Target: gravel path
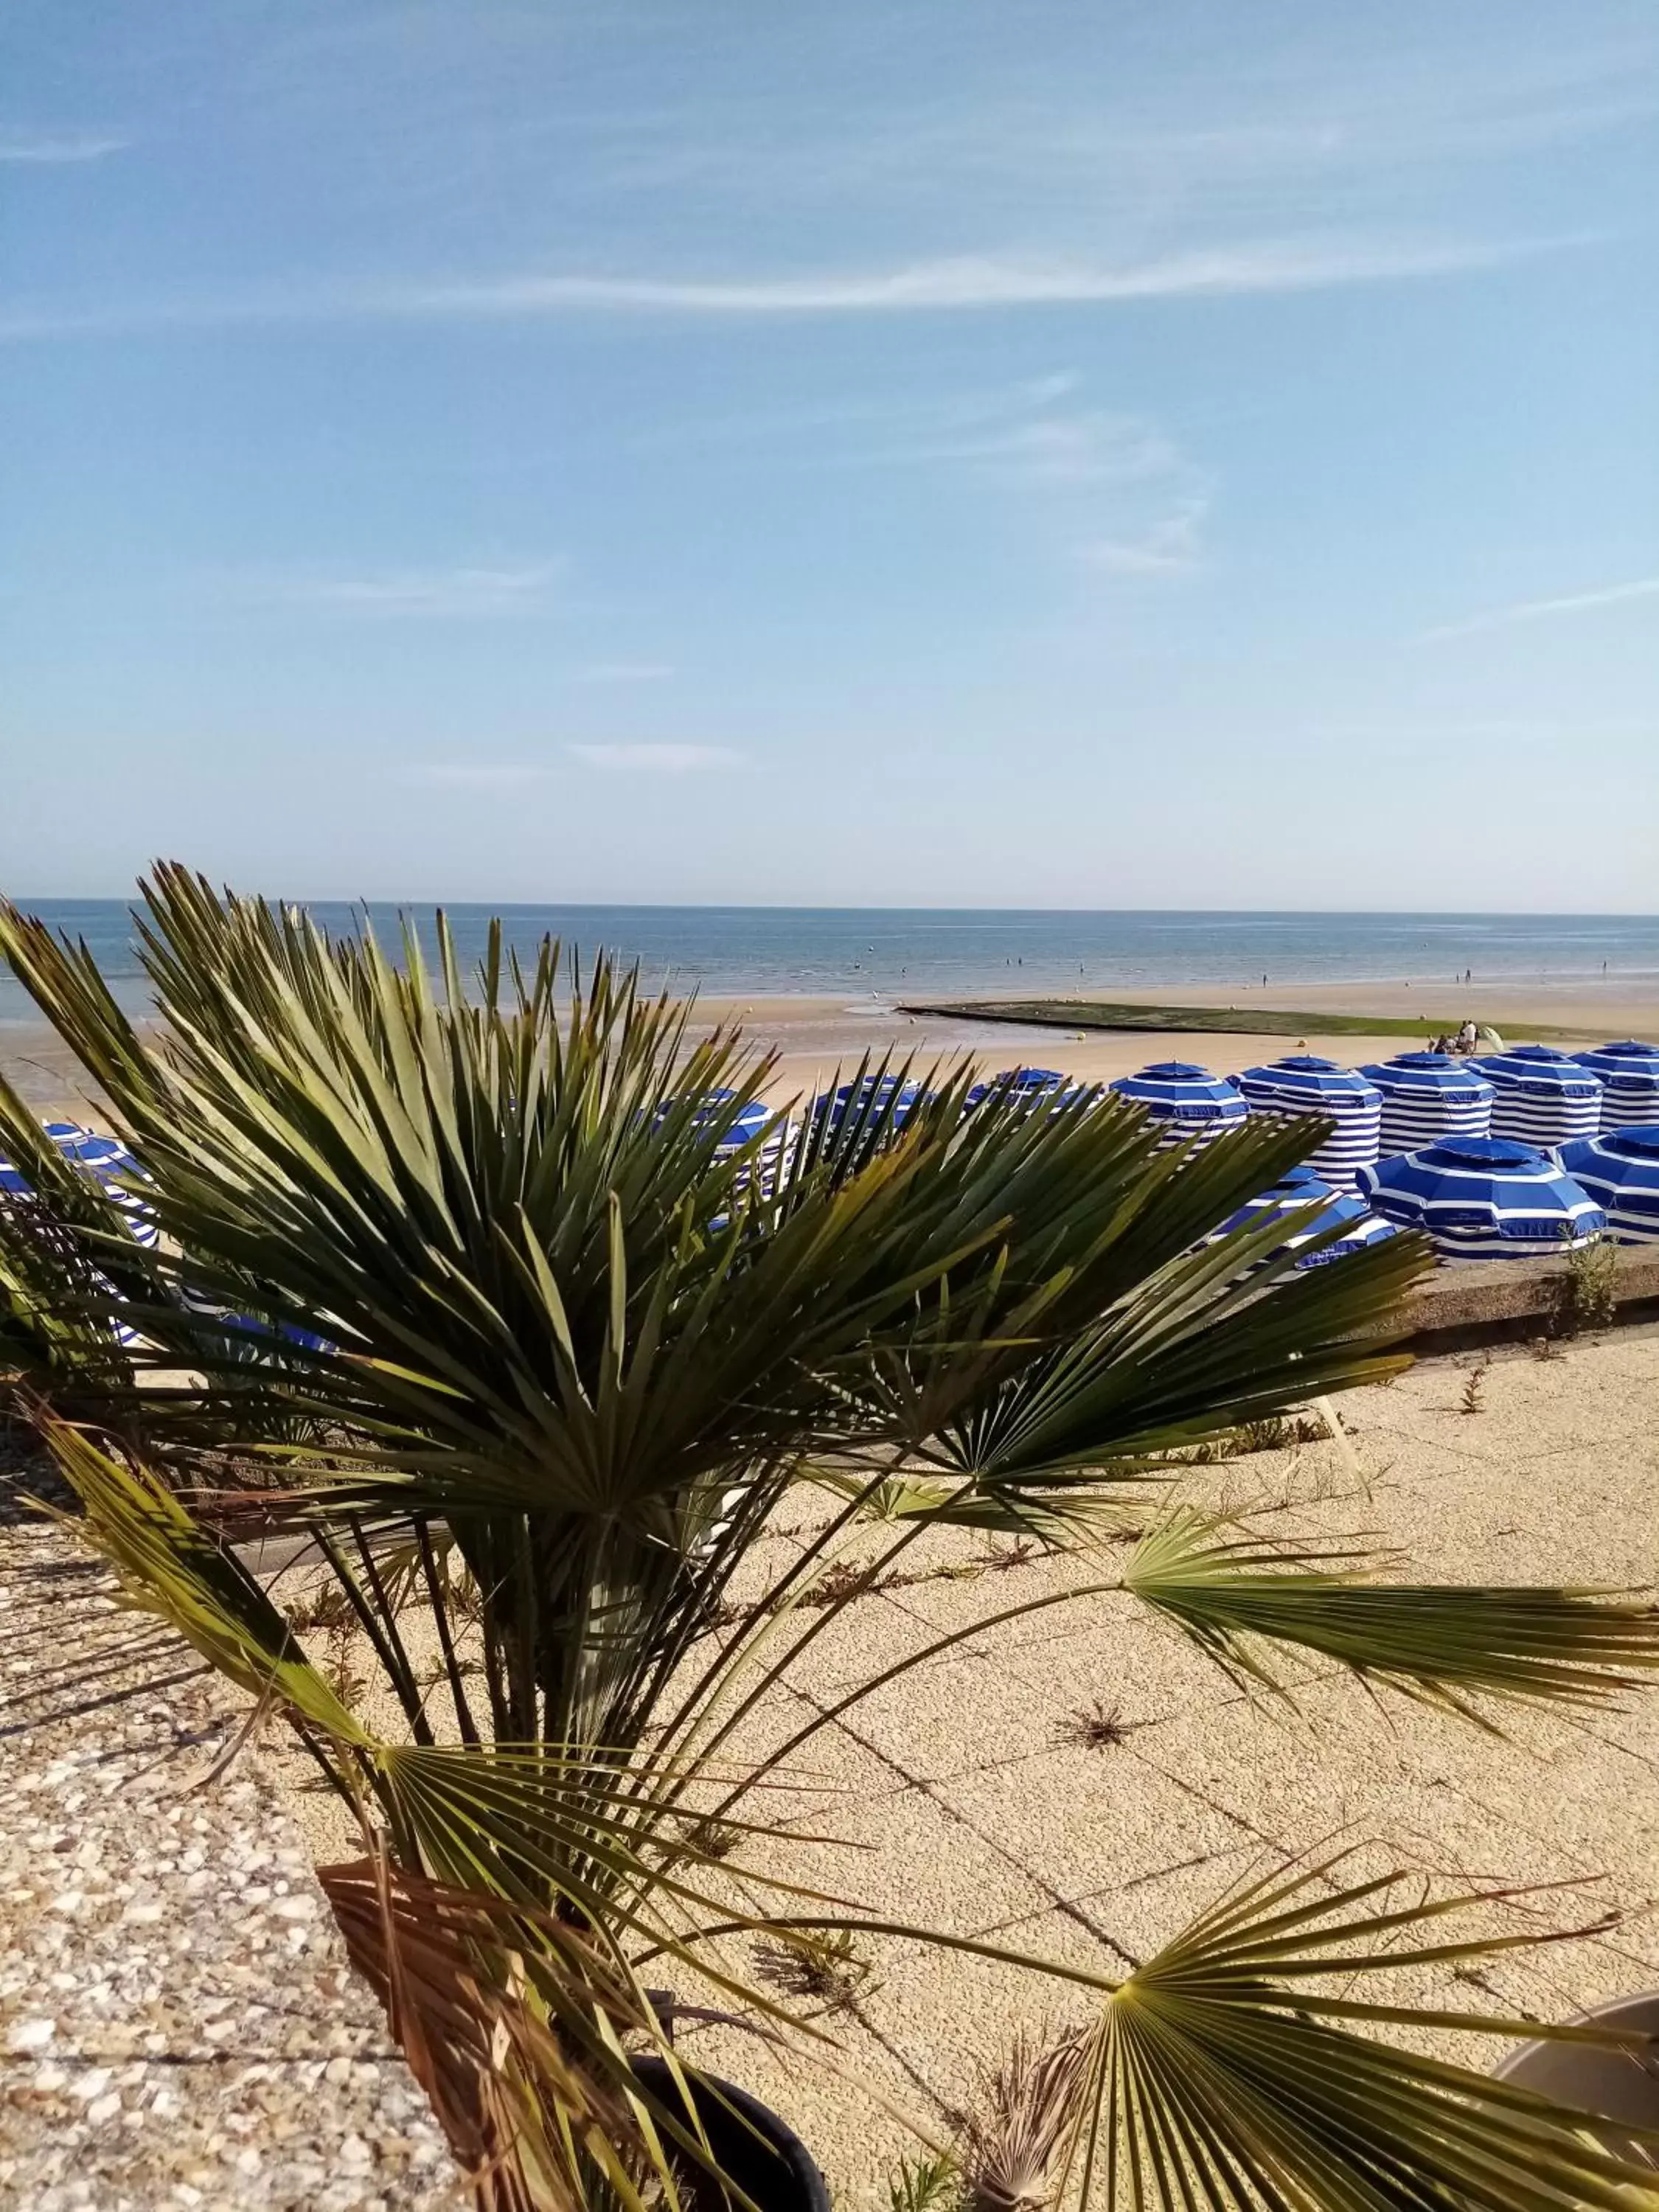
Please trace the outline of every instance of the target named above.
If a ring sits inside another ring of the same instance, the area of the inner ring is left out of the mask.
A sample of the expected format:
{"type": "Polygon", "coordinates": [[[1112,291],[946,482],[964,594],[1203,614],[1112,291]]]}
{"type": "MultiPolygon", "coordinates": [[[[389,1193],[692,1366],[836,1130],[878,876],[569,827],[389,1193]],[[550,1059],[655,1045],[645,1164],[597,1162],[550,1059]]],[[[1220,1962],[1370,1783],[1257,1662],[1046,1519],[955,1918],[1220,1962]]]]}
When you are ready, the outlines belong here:
{"type": "Polygon", "coordinates": [[[252,1759],[242,1754],[220,1779],[207,1781],[238,1725],[232,1702],[172,1634],[112,1603],[108,1577],[80,1552],[72,1531],[25,1515],[0,1525],[0,2204],[40,2212],[459,2212],[469,2200],[425,2099],[390,2043],[380,2006],[354,1975],[304,1845],[252,1759]]]}

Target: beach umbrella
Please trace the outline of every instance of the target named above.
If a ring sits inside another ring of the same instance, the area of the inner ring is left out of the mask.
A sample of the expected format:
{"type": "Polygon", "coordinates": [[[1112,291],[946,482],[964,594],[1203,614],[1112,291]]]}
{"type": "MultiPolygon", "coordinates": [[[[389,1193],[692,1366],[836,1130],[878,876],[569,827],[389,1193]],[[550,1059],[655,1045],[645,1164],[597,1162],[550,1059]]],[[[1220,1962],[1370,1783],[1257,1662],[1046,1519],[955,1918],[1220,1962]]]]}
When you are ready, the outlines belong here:
{"type": "Polygon", "coordinates": [[[849,1114],[869,1119],[890,1111],[890,1128],[897,1130],[915,1109],[934,1097],[918,1082],[889,1075],[866,1076],[814,1097],[808,1110],[812,1121],[825,1121],[831,1130],[838,1129],[849,1114]]]}
{"type": "MultiPolygon", "coordinates": [[[[716,1157],[741,1149],[775,1124],[780,1143],[786,1121],[779,1110],[757,1099],[747,1099],[734,1112],[731,1111],[738,1094],[728,1088],[714,1088],[699,1095],[694,1121],[700,1127],[723,1118],[728,1122],[714,1147],[716,1157]]],[[[668,1112],[673,1101],[661,1108],[659,1119],[668,1112]]]]}
{"type": "Polygon", "coordinates": [[[94,1133],[71,1121],[52,1121],[43,1125],[47,1134],[65,1158],[94,1170],[137,1172],[137,1162],[124,1146],[112,1137],[94,1133]]]}
{"type": "Polygon", "coordinates": [[[249,1358],[258,1358],[267,1345],[274,1341],[290,1344],[306,1351],[317,1352],[333,1348],[325,1336],[296,1324],[286,1322],[274,1324],[213,1300],[182,1284],[177,1292],[184,1308],[195,1316],[228,1324],[227,1334],[246,1340],[249,1358]]]}
{"type": "Polygon", "coordinates": [[[1480,1073],[1493,1085],[1495,1093],[1490,1126],[1492,1136],[1547,1149],[1574,1139],[1595,1135],[1600,1127],[1603,1088],[1600,1077],[1572,1055],[1547,1045],[1518,1046],[1480,1061],[1480,1073]]]}
{"type": "MultiPolygon", "coordinates": [[[[147,1249],[158,1243],[158,1231],[149,1209],[139,1198],[112,1180],[118,1176],[137,1176],[143,1174],[134,1156],[115,1139],[99,1136],[75,1123],[60,1121],[45,1124],[46,1132],[64,1155],[96,1180],[136,1242],[147,1249]]],[[[33,1193],[25,1176],[10,1160],[0,1157],[0,1204],[9,1196],[27,1198],[33,1193]]],[[[109,1324],[116,1341],[129,1349],[138,1341],[137,1332],[125,1322],[113,1321],[109,1324]]],[[[114,1295],[113,1285],[100,1273],[89,1278],[100,1291],[114,1295]]]]}
{"type": "Polygon", "coordinates": [[[992,1097],[1014,1094],[1034,1106],[1066,1096],[1075,1096],[1083,1086],[1078,1085],[1063,1072],[1034,1066],[1022,1066],[1003,1071],[971,1086],[966,1095],[965,1108],[971,1109],[992,1097]]]}
{"type": "Polygon", "coordinates": [[[1385,1159],[1361,1173],[1358,1188],[1376,1213],[1399,1224],[1424,1229],[1443,1259],[1535,1258],[1589,1242],[1607,1230],[1607,1214],[1583,1186],[1537,1147],[1500,1137],[1455,1137],[1413,1153],[1385,1159]]]}
{"type": "Polygon", "coordinates": [[[1607,1134],[1642,1124],[1659,1124],[1659,1046],[1633,1040],[1609,1042],[1575,1055],[1581,1064],[1599,1077],[1604,1087],[1601,1107],[1601,1131],[1607,1134]]]}
{"type": "Polygon", "coordinates": [[[1163,1142],[1167,1145],[1191,1136],[1205,1145],[1226,1129],[1239,1126],[1249,1115],[1249,1107],[1236,1085],[1227,1079],[1215,1077],[1200,1064],[1175,1060],[1149,1064],[1134,1074],[1115,1079],[1109,1086],[1113,1092],[1146,1105],[1150,1115],[1165,1125],[1163,1142]]]}
{"type": "MultiPolygon", "coordinates": [[[[46,1133],[65,1157],[95,1179],[136,1241],[147,1249],[155,1247],[159,1235],[150,1210],[140,1197],[121,1186],[120,1177],[142,1178],[143,1171],[136,1158],[118,1140],[94,1133],[70,1121],[45,1123],[46,1133]]],[[[0,1160],[0,1193],[28,1194],[28,1185],[12,1163],[0,1160]]]]}
{"type": "Polygon", "coordinates": [[[1358,1168],[1376,1162],[1380,1150],[1382,1095],[1363,1074],[1319,1055],[1291,1055],[1264,1066],[1249,1069],[1237,1079],[1237,1086],[1252,1109],[1290,1115],[1324,1115],[1337,1121],[1336,1133],[1309,1157],[1305,1165],[1339,1188],[1352,1188],[1358,1168]]]}
{"type": "MultiPolygon", "coordinates": [[[[761,1194],[772,1195],[780,1168],[795,1133],[785,1113],[759,1099],[749,1098],[738,1106],[738,1093],[730,1088],[714,1087],[696,1097],[693,1122],[701,1128],[719,1121],[725,1125],[712,1150],[714,1160],[726,1159],[760,1139],[759,1149],[752,1158],[740,1165],[735,1182],[737,1189],[748,1188],[757,1167],[761,1194]]],[[[659,1125],[677,1102],[670,1100],[659,1108],[656,1118],[659,1125]]],[[[727,1217],[720,1215],[710,1225],[723,1228],[727,1217]]]]}
{"type": "Polygon", "coordinates": [[[1449,1136],[1489,1134],[1494,1087],[1477,1073],[1468,1060],[1427,1050],[1399,1054],[1386,1062],[1365,1065],[1358,1071],[1382,1095],[1379,1157],[1388,1158],[1422,1148],[1449,1136]]]}
{"type": "Polygon", "coordinates": [[[1620,1131],[1572,1142],[1561,1147],[1558,1155],[1563,1168],[1607,1214],[1610,1233],[1615,1241],[1626,1243],[1659,1243],[1659,1125],[1638,1123],[1620,1131]]]}
{"type": "Polygon", "coordinates": [[[1347,1191],[1339,1191],[1309,1167],[1300,1165],[1233,1214],[1209,1242],[1241,1228],[1257,1228],[1290,1216],[1315,1202],[1322,1202],[1320,1212],[1298,1224],[1277,1249],[1297,1251],[1322,1233],[1340,1225],[1344,1234],[1325,1249],[1297,1259],[1298,1269],[1326,1262],[1400,1232],[1394,1224],[1377,1218],[1360,1198],[1347,1191]]]}

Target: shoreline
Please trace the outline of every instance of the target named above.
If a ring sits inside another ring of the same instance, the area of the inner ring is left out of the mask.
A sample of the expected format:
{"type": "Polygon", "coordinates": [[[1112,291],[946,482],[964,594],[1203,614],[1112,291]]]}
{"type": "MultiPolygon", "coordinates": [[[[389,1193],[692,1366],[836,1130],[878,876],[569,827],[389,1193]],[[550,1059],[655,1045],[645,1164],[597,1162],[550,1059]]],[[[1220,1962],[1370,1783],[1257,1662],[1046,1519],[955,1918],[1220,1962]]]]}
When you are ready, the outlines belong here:
{"type": "MultiPolygon", "coordinates": [[[[688,1033],[694,1042],[736,1022],[750,1042],[778,1056],[765,1092],[776,1103],[822,1089],[838,1070],[844,1079],[865,1055],[911,1060],[922,1068],[968,1058],[982,1075],[1018,1062],[1058,1066],[1081,1082],[1109,1081],[1160,1059],[1190,1059],[1226,1075],[1305,1048],[1348,1066],[1391,1058],[1412,1041],[1386,1030],[1298,1037],[1241,1029],[1109,1030],[1016,1019],[908,1013],[890,993],[712,993],[696,999],[688,1033]]],[[[1395,978],[1369,984],[1325,981],[1231,987],[1222,1005],[1246,1013],[1252,1002],[1272,1010],[1415,1020],[1452,1030],[1468,1014],[1496,1029],[1509,1044],[1529,1041],[1529,1024],[1578,1036],[1587,1044],[1623,1036],[1659,1037],[1659,974],[1638,979],[1628,974],[1583,983],[1499,979],[1456,987],[1395,978]]],[[[43,1019],[0,1016],[0,1067],[35,1110],[82,1118],[97,1111],[64,1048],[43,1019]]],[[[1110,1002],[1180,1009],[1194,986],[1112,986],[1110,1002]]],[[[981,1004],[1041,997],[1029,985],[1024,990],[985,990],[981,1004]]],[[[1087,994],[1079,1004],[1108,1002],[1103,991],[1087,994]]]]}

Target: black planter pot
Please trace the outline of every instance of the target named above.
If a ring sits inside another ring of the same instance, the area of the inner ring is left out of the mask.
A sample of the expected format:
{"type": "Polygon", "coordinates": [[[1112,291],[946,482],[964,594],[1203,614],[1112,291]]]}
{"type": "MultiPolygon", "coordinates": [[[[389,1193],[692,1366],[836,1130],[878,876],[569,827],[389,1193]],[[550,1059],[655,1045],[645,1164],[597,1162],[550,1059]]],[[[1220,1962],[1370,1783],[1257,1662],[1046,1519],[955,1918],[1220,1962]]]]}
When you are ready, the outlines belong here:
{"type": "MultiPolygon", "coordinates": [[[[822,2175],[804,2143],[775,2112],[748,2092],[714,2075],[692,2086],[692,2100],[714,2155],[725,2174],[763,2212],[830,2212],[830,2196],[822,2175]]],[[[677,2102],[679,2091],[665,2061],[644,2056],[634,2061],[634,2070],[645,2087],[666,2106],[677,2102]]],[[[696,2212],[716,2212],[730,2202],[708,2177],[687,2161],[682,2192],[696,2212]]]]}
{"type": "MultiPolygon", "coordinates": [[[[1659,2130],[1659,2053],[1601,2049],[1590,2045],[1540,2040],[1522,2045],[1493,2070],[1498,2078],[1598,2117],[1607,2124],[1595,2130],[1613,2149],[1628,2152],[1631,2147],[1621,2133],[1625,2129],[1659,2130]]],[[[1635,2030],[1659,2036],[1659,1993],[1650,1993],[1598,2007],[1579,2017],[1572,2025],[1635,2030]]]]}

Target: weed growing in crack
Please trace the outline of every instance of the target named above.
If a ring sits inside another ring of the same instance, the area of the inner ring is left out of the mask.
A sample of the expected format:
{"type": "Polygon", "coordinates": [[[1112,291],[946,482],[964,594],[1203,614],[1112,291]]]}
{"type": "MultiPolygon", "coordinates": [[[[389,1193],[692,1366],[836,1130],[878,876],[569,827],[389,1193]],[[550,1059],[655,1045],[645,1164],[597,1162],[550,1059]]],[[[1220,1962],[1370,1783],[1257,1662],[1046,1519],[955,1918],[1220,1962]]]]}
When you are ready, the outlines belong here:
{"type": "Polygon", "coordinates": [[[1565,1275],[1561,1288],[1560,1315],[1562,1327],[1569,1334],[1608,1327],[1614,1320],[1618,1301],[1619,1248],[1611,1240],[1601,1236],[1567,1250],[1565,1275]]]}
{"type": "Polygon", "coordinates": [[[335,1697],[349,1710],[354,1710],[368,1687],[367,1675],[354,1664],[352,1654],[353,1632],[345,1621],[332,1622],[327,1631],[327,1650],[321,1671],[335,1697]]]}
{"type": "Polygon", "coordinates": [[[1037,1547],[1032,1540],[1022,1538],[1009,1545],[992,1543],[976,1556],[975,1565],[982,1571],[1000,1572],[1024,1565],[1034,1557],[1037,1547]]]}
{"type": "Polygon", "coordinates": [[[1136,1724],[1121,1722],[1116,1707],[1107,1708],[1097,1700],[1091,1707],[1075,1709],[1056,1724],[1054,1734],[1057,1742],[1073,1744],[1088,1749],[1104,1750],[1123,1743],[1136,1724]]]}
{"type": "Polygon", "coordinates": [[[297,1633],[315,1630],[333,1630],[354,1618],[349,1599],[340,1582],[331,1580],[322,1583],[312,1595],[295,1607],[289,1615],[290,1625],[297,1633]]]}
{"type": "Polygon", "coordinates": [[[947,2212],[960,2201],[962,2191],[962,2173],[957,2160],[949,2152],[941,2152],[930,2158],[905,2158],[888,2176],[888,2212],[947,2212]]]}
{"type": "Polygon", "coordinates": [[[708,1857],[723,1859],[733,1852],[743,1840],[743,1830],[708,1815],[690,1821],[684,1830],[684,1841],[692,1850],[708,1857]]]}
{"type": "Polygon", "coordinates": [[[817,2002],[831,2013],[849,2011],[873,1990],[873,1966],[859,1950],[850,1930],[781,1930],[775,1939],[757,1944],[754,1955],[757,1975],[786,1994],[817,2002]]]}

